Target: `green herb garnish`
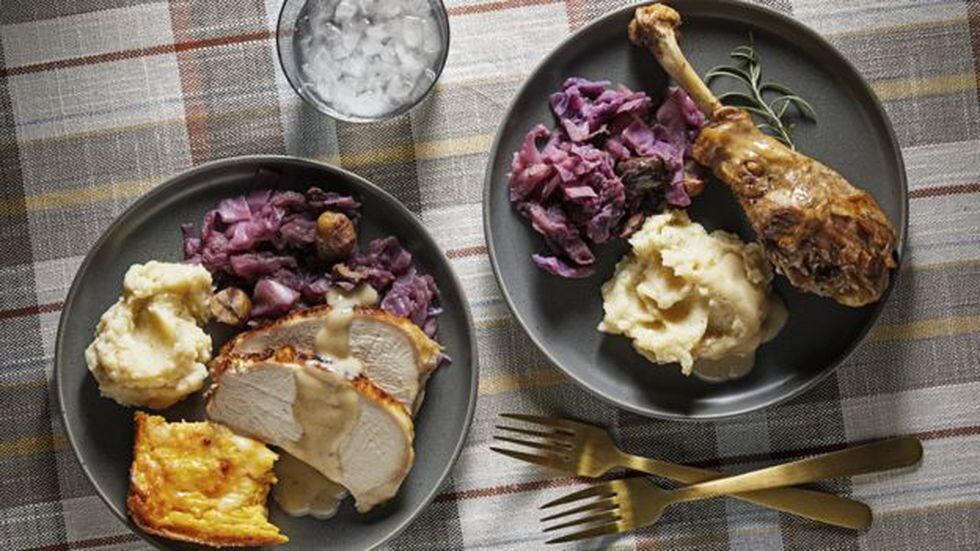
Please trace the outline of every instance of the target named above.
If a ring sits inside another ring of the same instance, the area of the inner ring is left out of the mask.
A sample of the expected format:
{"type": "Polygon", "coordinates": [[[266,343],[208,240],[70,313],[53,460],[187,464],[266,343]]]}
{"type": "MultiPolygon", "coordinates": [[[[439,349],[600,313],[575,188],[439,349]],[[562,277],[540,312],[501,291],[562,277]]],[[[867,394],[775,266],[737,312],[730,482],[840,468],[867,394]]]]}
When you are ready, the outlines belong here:
{"type": "Polygon", "coordinates": [[[755,49],[753,35],[749,33],[749,44],[736,47],[729,55],[739,63],[731,65],[721,65],[711,69],[705,76],[705,81],[709,83],[718,77],[729,77],[741,82],[748,88],[748,93],[730,91],[717,96],[719,101],[745,109],[757,117],[760,130],[765,131],[791,148],[795,148],[790,136],[794,126],[790,121],[789,107],[792,105],[803,119],[816,123],[815,111],[809,103],[786,86],[777,82],[763,81],[761,73],[761,60],[755,49]],[[765,100],[766,96],[771,97],[777,95],[770,101],[765,100]]]}

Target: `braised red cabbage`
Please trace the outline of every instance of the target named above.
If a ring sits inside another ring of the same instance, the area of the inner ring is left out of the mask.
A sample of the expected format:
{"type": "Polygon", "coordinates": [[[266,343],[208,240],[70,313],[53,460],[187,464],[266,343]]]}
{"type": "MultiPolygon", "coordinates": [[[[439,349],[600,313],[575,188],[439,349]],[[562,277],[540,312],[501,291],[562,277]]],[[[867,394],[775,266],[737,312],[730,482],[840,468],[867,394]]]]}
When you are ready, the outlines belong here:
{"type": "Polygon", "coordinates": [[[367,282],[383,297],[380,305],[382,309],[398,316],[409,318],[430,336],[434,335],[437,329],[437,318],[443,310],[439,306],[439,292],[433,277],[419,273],[414,263],[412,255],[402,247],[397,238],[391,236],[372,240],[365,251],[356,252],[342,265],[335,267],[334,272],[338,284],[350,287],[362,281],[367,282]]]}
{"type": "Polygon", "coordinates": [[[688,161],[691,143],[706,120],[687,95],[679,88],[669,88],[662,102],[654,110],[654,102],[644,92],[635,92],[623,86],[611,89],[608,82],[594,82],[574,76],[565,81],[561,91],[551,95],[549,105],[558,125],[553,131],[540,123],[526,135],[520,149],[514,154],[509,179],[509,197],[521,214],[530,220],[533,228],[542,235],[551,255],[534,254],[531,261],[546,271],[564,277],[586,277],[592,274],[595,257],[592,247],[635,230],[643,215],[658,211],[667,206],[684,207],[691,203],[686,185],[700,180],[698,168],[688,161]]]}
{"type": "MultiPolygon", "coordinates": [[[[199,235],[192,224],[182,225],[185,262],[200,264],[211,272],[218,287],[237,286],[251,294],[253,306],[249,323],[258,326],[298,308],[325,303],[328,290],[334,286],[350,289],[358,283],[365,282],[375,288],[381,299],[380,307],[394,315],[408,318],[433,337],[437,330],[437,318],[442,311],[439,305],[439,291],[433,278],[420,272],[411,255],[394,237],[372,240],[364,251],[356,251],[348,258],[326,264],[316,257],[316,218],[326,210],[342,212],[356,224],[361,218],[361,205],[355,198],[311,187],[305,194],[292,191],[257,190],[245,196],[224,199],[204,216],[199,235]]],[[[279,176],[267,171],[260,171],[256,178],[265,185],[277,185],[279,176]]]]}
{"type": "Polygon", "coordinates": [[[288,313],[299,303],[300,293],[274,279],[262,279],[255,284],[252,300],[252,316],[256,318],[268,318],[278,316],[288,313]]]}

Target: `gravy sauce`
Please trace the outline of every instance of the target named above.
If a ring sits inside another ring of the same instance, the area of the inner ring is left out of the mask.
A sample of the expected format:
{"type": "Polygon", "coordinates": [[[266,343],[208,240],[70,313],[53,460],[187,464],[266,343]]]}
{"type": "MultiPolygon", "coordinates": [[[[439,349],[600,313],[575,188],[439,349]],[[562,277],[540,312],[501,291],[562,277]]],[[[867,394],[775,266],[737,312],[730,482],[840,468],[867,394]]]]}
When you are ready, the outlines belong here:
{"type": "Polygon", "coordinates": [[[297,397],[294,407],[294,412],[305,433],[298,442],[286,448],[275,468],[278,481],[273,490],[273,496],[284,512],[292,516],[311,516],[322,519],[332,517],[347,494],[346,488],[333,481],[344,480],[339,458],[340,448],[356,424],[359,416],[357,392],[345,381],[359,375],[363,369],[360,361],[350,355],[349,333],[355,307],[377,305],[379,296],[372,287],[363,284],[350,291],[331,289],[328,293],[327,302],[332,307],[321,330],[316,337],[316,353],[330,368],[330,372],[313,361],[296,373],[297,397]],[[308,438],[309,434],[317,434],[317,438],[308,438]]]}
{"type": "Polygon", "coordinates": [[[275,500],[286,513],[296,516],[311,514],[324,518],[334,513],[347,490],[333,481],[343,480],[340,458],[341,448],[359,419],[358,395],[345,377],[331,372],[312,362],[294,373],[296,385],[296,399],[294,403],[294,415],[304,432],[298,441],[284,444],[282,448],[290,457],[283,457],[276,463],[277,481],[273,494],[275,500]],[[308,468],[304,469],[294,463],[303,463],[308,468]]]}
{"type": "Polygon", "coordinates": [[[326,478],[312,467],[286,452],[280,452],[280,458],[275,464],[275,471],[278,481],[273,488],[273,497],[282,510],[289,515],[298,517],[309,516],[320,519],[327,519],[336,514],[340,503],[348,493],[344,487],[326,478]]]}

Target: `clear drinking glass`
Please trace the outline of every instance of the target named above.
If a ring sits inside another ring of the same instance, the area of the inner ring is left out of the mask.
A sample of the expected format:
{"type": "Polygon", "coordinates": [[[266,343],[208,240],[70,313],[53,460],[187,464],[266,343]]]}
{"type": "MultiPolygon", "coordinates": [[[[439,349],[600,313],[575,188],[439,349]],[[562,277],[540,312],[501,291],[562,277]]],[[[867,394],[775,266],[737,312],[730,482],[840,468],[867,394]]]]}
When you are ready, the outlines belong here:
{"type": "Polygon", "coordinates": [[[336,0],[285,0],[280,14],[277,29],[277,48],[280,62],[289,83],[300,97],[319,111],[336,119],[351,122],[371,122],[392,118],[408,112],[428,96],[441,74],[448,54],[450,39],[448,15],[442,0],[427,0],[439,29],[441,48],[431,69],[435,75],[421,92],[409,96],[404,103],[391,110],[375,116],[362,116],[349,114],[337,109],[334,105],[320,97],[313,86],[306,82],[299,57],[299,48],[297,42],[308,30],[310,23],[308,13],[309,7],[315,3],[337,4],[336,0]]]}

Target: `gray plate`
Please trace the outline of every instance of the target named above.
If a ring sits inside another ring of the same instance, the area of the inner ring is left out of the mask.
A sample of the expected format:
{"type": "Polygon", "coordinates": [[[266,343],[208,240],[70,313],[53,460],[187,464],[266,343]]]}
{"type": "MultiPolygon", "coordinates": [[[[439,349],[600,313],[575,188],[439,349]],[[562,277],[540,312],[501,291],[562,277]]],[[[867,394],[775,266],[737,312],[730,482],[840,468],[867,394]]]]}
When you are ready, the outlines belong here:
{"type": "MultiPolygon", "coordinates": [[[[615,263],[628,247],[621,241],[600,248],[596,276],[581,280],[564,280],[547,274],[530,264],[531,253],[544,250],[543,242],[507,200],[507,179],[511,158],[526,132],[539,121],[554,126],[546,101],[567,76],[613,81],[659,98],[669,80],[649,53],[629,44],[625,31],[634,9],[625,8],[605,16],[573,35],[542,61],[523,86],[503,120],[490,157],[485,184],[484,211],[486,237],[493,267],[507,303],[533,341],[551,361],[584,387],[618,406],[649,417],[677,419],[709,419],[752,411],[791,397],[828,375],[858,343],[878,316],[883,302],[860,309],[843,308],[832,301],[797,292],[778,276],[774,288],[788,302],[790,321],[777,338],[759,349],[755,371],[741,379],[716,385],[681,375],[677,366],[655,367],[633,351],[626,338],[602,335],[595,329],[603,314],[599,286],[611,276],[615,263]]],[[[907,187],[901,153],[889,123],[875,96],[854,68],[814,31],[777,12],[747,4],[712,0],[688,0],[674,4],[683,17],[681,46],[700,74],[720,63],[729,63],[728,51],[747,42],[751,30],[763,61],[763,76],[788,85],[813,103],[819,124],[800,123],[795,134],[797,148],[833,167],[874,195],[900,233],[900,244],[904,246],[907,221],[907,187]]],[[[694,219],[709,228],[732,230],[748,240],[755,238],[742,212],[724,185],[713,181],[689,211],[694,219]]]]}
{"type": "MultiPolygon", "coordinates": [[[[334,167],[291,157],[259,156],[221,160],[189,170],[154,189],[125,211],[96,243],[81,266],[65,302],[56,341],[55,374],[63,419],[73,449],[98,493],[120,519],[127,521],[125,502],[133,436],[132,409],[119,406],[114,401],[100,397],[97,385],[86,369],[83,354],[101,314],[118,298],[125,270],[132,264],[154,259],[180,262],[182,249],[179,224],[191,221],[199,225],[204,213],[223,198],[242,194],[257,187],[252,177],[260,166],[283,174],[281,187],[303,191],[312,184],[337,192],[358,194],[364,203],[360,242],[383,235],[396,235],[440,285],[445,312],[440,319],[439,338],[455,361],[437,371],[428,383],[426,397],[417,419],[415,438],[416,463],[394,500],[364,516],[356,513],[348,499],[337,516],[327,521],[286,516],[271,502],[271,518],[292,541],[279,549],[310,549],[323,547],[325,541],[339,549],[367,549],[381,544],[410,523],[435,496],[461,450],[475,407],[478,369],[471,319],[463,292],[444,255],[414,216],[391,196],[357,176],[334,167]]],[[[200,392],[163,413],[169,420],[197,420],[205,418],[200,392]]],[[[159,547],[174,549],[197,548],[145,535],[130,524],[135,531],[159,547]]],[[[217,348],[231,333],[214,326],[210,328],[217,348]]]]}

